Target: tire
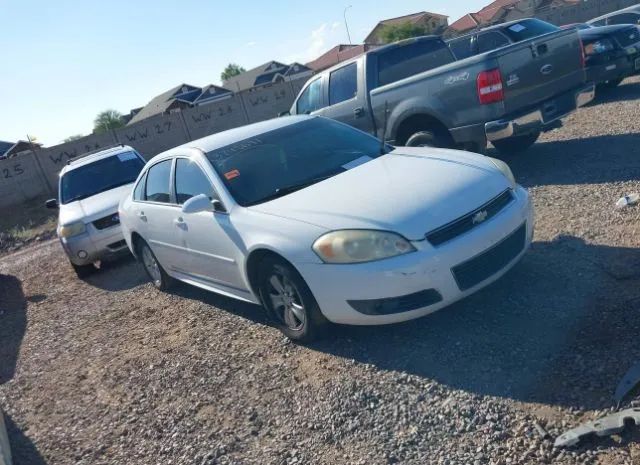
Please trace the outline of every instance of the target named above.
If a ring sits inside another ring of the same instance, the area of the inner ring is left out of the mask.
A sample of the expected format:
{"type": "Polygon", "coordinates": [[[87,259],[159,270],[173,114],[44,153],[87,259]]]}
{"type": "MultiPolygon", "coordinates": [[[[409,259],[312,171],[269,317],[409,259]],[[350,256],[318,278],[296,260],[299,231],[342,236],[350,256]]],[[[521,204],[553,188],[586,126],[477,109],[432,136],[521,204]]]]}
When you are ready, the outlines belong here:
{"type": "Polygon", "coordinates": [[[281,332],[294,341],[308,343],[324,335],[329,324],[328,320],[322,314],[316,301],[304,280],[294,268],[283,260],[275,258],[267,258],[261,263],[258,282],[259,295],[265,309],[276,326],[281,332]]]}
{"type": "Polygon", "coordinates": [[[448,148],[453,148],[453,143],[448,134],[444,134],[440,131],[434,130],[423,130],[413,134],[406,140],[405,146],[414,147],[425,147],[448,148]]]}
{"type": "Polygon", "coordinates": [[[72,263],[71,264],[71,265],[74,271],[79,279],[84,279],[88,277],[93,274],[96,270],[96,268],[93,264],[85,265],[76,265],[72,263]]]}
{"type": "Polygon", "coordinates": [[[145,271],[151,280],[153,284],[158,290],[166,291],[173,285],[173,280],[165,271],[158,261],[151,249],[146,242],[141,241],[138,247],[138,255],[145,271]]]}
{"type": "Polygon", "coordinates": [[[540,135],[540,132],[536,132],[528,135],[512,137],[492,142],[492,143],[497,150],[503,154],[507,155],[515,153],[522,153],[531,147],[538,139],[540,135]]]}

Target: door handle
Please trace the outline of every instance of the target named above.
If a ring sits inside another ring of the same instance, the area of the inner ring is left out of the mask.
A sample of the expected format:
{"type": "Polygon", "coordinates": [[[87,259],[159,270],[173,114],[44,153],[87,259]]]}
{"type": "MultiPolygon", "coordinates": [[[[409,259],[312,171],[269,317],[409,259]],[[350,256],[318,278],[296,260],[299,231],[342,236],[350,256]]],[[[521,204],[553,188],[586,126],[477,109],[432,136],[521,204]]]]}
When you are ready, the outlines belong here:
{"type": "Polygon", "coordinates": [[[181,216],[178,218],[173,220],[174,225],[182,229],[186,228],[186,224],[181,216]]]}
{"type": "Polygon", "coordinates": [[[365,112],[363,107],[359,107],[354,109],[354,116],[357,118],[364,116],[365,112]]]}
{"type": "Polygon", "coordinates": [[[138,215],[139,219],[145,222],[147,221],[147,218],[145,214],[143,213],[145,212],[139,212],[138,215]]]}

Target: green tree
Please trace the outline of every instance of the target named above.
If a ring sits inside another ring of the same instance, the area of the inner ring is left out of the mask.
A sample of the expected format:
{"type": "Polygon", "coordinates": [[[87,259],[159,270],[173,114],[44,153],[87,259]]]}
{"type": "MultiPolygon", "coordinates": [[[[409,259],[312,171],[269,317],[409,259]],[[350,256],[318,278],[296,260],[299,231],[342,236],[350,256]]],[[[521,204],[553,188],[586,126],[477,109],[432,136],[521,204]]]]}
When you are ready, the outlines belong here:
{"type": "Polygon", "coordinates": [[[93,132],[96,134],[103,134],[114,129],[120,128],[125,125],[122,121],[122,115],[119,111],[113,110],[104,110],[106,111],[101,111],[93,122],[93,132]]]}
{"type": "Polygon", "coordinates": [[[428,32],[424,26],[413,24],[409,22],[401,23],[400,24],[383,26],[379,36],[382,43],[387,44],[410,38],[422,36],[428,34],[428,32]]]}
{"type": "Polygon", "coordinates": [[[241,66],[234,63],[229,63],[226,67],[222,73],[221,72],[220,78],[223,83],[231,78],[240,74],[246,72],[246,69],[241,66]]]}
{"type": "Polygon", "coordinates": [[[63,141],[64,143],[69,142],[71,142],[80,139],[84,137],[82,134],[78,134],[67,137],[63,141]]]}

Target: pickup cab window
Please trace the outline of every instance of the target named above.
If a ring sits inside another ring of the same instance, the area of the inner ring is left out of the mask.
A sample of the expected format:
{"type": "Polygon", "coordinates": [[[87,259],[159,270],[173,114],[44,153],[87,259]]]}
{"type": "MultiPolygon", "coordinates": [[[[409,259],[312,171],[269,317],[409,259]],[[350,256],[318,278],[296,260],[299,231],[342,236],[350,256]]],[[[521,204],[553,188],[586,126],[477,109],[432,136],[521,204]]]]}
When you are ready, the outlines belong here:
{"type": "Polygon", "coordinates": [[[623,14],[614,15],[607,18],[607,25],[613,25],[634,24],[640,24],[640,14],[632,13],[621,13],[623,14]]]}
{"type": "Polygon", "coordinates": [[[351,64],[332,72],[329,79],[329,105],[333,105],[354,98],[357,94],[357,63],[351,63],[351,64]]]}
{"type": "Polygon", "coordinates": [[[509,39],[501,33],[497,31],[488,31],[490,32],[483,33],[478,36],[478,45],[479,53],[484,53],[490,51],[509,45],[510,43],[509,39]]]}
{"type": "Polygon", "coordinates": [[[310,113],[318,110],[322,108],[322,86],[321,79],[318,78],[310,84],[307,87],[299,97],[296,108],[296,113],[301,114],[310,113]]]}
{"type": "Polygon", "coordinates": [[[519,42],[550,33],[561,30],[558,27],[544,21],[536,19],[528,19],[509,25],[501,30],[514,42],[519,42]]]}
{"type": "Polygon", "coordinates": [[[378,56],[378,86],[383,86],[406,78],[450,63],[454,61],[452,53],[446,45],[440,40],[423,40],[397,46],[381,52],[378,56]]]}
{"type": "Polygon", "coordinates": [[[466,36],[461,38],[452,40],[448,43],[451,50],[457,59],[460,60],[473,56],[475,53],[473,47],[473,36],[466,36]]]}

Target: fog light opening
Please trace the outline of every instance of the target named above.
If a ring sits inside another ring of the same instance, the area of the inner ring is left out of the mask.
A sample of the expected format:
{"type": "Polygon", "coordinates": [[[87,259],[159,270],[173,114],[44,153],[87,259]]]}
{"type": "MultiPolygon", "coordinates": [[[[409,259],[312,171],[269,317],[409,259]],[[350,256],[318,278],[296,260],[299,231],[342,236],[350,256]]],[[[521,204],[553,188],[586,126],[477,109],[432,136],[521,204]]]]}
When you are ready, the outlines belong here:
{"type": "Polygon", "coordinates": [[[77,256],[81,259],[86,259],[88,257],[88,253],[86,251],[82,250],[80,250],[77,254],[77,256]]]}

